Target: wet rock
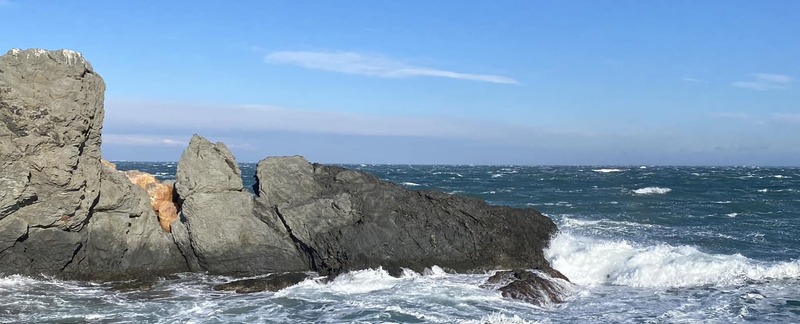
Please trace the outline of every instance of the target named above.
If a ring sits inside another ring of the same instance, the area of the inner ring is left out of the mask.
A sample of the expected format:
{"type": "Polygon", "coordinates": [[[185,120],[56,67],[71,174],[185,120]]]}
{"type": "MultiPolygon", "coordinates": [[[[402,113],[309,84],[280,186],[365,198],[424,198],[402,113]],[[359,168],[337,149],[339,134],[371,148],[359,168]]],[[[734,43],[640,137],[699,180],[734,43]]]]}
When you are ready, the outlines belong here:
{"type": "Polygon", "coordinates": [[[542,272],[534,270],[513,270],[509,271],[499,271],[489,278],[482,287],[492,289],[498,289],[504,297],[520,300],[532,304],[542,307],[546,307],[555,303],[562,303],[566,295],[566,277],[556,271],[561,277],[554,278],[542,272]]]}
{"type": "Polygon", "coordinates": [[[250,293],[266,291],[270,291],[275,292],[280,290],[297,284],[305,280],[310,277],[305,273],[285,273],[283,274],[275,274],[267,277],[259,278],[236,280],[228,283],[216,285],[212,288],[215,290],[224,291],[233,291],[237,293],[250,293]]]}

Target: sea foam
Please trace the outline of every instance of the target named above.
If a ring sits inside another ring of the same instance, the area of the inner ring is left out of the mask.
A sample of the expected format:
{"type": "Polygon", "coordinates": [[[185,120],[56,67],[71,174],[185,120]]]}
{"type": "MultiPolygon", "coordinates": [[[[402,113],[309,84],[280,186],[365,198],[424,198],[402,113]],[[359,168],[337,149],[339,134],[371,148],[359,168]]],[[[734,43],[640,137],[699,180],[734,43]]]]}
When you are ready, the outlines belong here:
{"type": "Polygon", "coordinates": [[[738,254],[728,255],[719,255],[704,253],[691,246],[674,246],[666,244],[652,245],[641,245],[623,240],[615,241],[589,238],[562,232],[553,239],[545,255],[555,268],[563,273],[574,283],[581,285],[609,284],[633,287],[666,288],[673,287],[690,287],[706,285],[721,286],[739,285],[751,281],[773,279],[800,278],[800,261],[782,262],[758,262],[738,254]]]}

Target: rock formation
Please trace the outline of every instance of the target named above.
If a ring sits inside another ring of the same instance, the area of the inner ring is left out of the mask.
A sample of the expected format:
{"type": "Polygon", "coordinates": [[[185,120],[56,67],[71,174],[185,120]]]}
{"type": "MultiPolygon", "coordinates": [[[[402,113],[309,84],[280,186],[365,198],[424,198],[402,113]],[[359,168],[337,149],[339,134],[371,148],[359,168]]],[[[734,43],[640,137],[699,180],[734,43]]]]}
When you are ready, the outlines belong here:
{"type": "Polygon", "coordinates": [[[269,218],[277,217],[284,223],[296,245],[308,258],[312,269],[323,274],[335,274],[347,271],[382,266],[391,273],[401,273],[401,266],[418,271],[436,265],[459,272],[468,272],[514,268],[551,268],[541,253],[556,228],[550,219],[531,209],[517,209],[489,205],[483,201],[444,193],[411,191],[394,184],[381,181],[372,175],[338,167],[311,164],[301,157],[278,157],[261,160],[257,167],[257,199],[261,214],[269,218]]]}
{"type": "Polygon", "coordinates": [[[19,50],[15,49],[0,57],[0,172],[0,273],[44,274],[91,278],[116,275],[181,271],[185,269],[185,261],[181,260],[179,252],[166,234],[153,231],[155,215],[146,203],[148,198],[142,190],[133,190],[133,185],[121,174],[100,165],[100,146],[105,84],[81,54],[71,51],[19,50]]]}
{"type": "Polygon", "coordinates": [[[213,144],[195,134],[178,163],[175,187],[181,204],[181,220],[173,224],[173,236],[193,271],[207,271],[212,273],[246,275],[274,272],[303,271],[308,269],[305,263],[290,239],[286,229],[278,221],[266,220],[256,217],[253,196],[243,188],[240,169],[233,156],[223,143],[213,144]]]}
{"type": "MultiPolygon", "coordinates": [[[[263,159],[257,166],[255,197],[243,188],[240,168],[227,147],[195,135],[179,161],[175,183],[160,183],[151,175],[135,171],[118,172],[112,164],[100,160],[100,132],[102,127],[104,82],[81,55],[73,51],[13,50],[0,57],[0,274],[51,275],[70,278],[104,279],[141,278],[185,271],[198,271],[230,275],[258,275],[268,273],[298,273],[311,270],[326,275],[381,266],[395,274],[406,268],[418,271],[437,265],[460,273],[498,269],[537,269],[545,273],[555,273],[541,253],[556,229],[552,221],[534,210],[492,206],[482,201],[438,192],[411,191],[361,172],[311,163],[300,157],[276,157],[263,159]]],[[[252,281],[245,285],[273,288],[301,278],[296,276],[275,277],[276,282],[252,281]]],[[[516,280],[530,285],[537,279],[515,273],[516,280]]]]}

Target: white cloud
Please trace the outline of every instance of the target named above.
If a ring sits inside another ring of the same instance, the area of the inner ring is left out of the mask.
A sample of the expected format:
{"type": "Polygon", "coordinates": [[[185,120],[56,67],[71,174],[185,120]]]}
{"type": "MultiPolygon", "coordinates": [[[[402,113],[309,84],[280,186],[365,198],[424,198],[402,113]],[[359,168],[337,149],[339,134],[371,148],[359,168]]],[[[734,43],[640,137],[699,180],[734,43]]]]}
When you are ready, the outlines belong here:
{"type": "Polygon", "coordinates": [[[755,73],[751,75],[753,76],[754,80],[750,81],[741,81],[733,82],[731,86],[742,88],[762,91],[787,89],[794,82],[794,78],[788,75],[765,73],[755,73]]]}
{"type": "Polygon", "coordinates": [[[310,69],[315,69],[343,73],[385,78],[402,78],[426,76],[503,84],[521,84],[516,80],[505,76],[478,74],[463,73],[425,67],[416,66],[378,55],[347,52],[278,51],[270,53],[266,56],[266,61],[270,63],[294,65],[310,69]]]}
{"type": "Polygon", "coordinates": [[[105,133],[103,136],[103,143],[106,144],[122,146],[152,146],[175,147],[182,147],[187,145],[189,141],[183,140],[177,140],[165,137],[152,135],[143,135],[135,134],[137,135],[121,134],[105,133]]]}

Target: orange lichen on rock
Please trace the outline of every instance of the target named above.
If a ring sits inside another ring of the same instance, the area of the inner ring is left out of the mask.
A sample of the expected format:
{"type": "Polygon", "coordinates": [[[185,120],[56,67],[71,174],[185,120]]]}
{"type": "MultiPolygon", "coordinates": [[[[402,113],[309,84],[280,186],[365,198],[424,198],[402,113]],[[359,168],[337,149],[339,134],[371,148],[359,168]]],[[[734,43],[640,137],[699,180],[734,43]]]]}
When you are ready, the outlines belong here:
{"type": "Polygon", "coordinates": [[[109,168],[113,170],[117,170],[116,165],[113,163],[109,161],[102,159],[100,160],[102,165],[109,168]]]}
{"type": "Polygon", "coordinates": [[[132,182],[143,189],[147,190],[147,186],[152,183],[158,183],[158,180],[152,175],[148,173],[136,170],[131,170],[129,171],[125,171],[125,174],[131,182],[132,182]]]}
{"type": "Polygon", "coordinates": [[[159,223],[163,230],[167,232],[171,232],[171,223],[178,218],[178,212],[177,207],[173,201],[173,195],[174,187],[170,184],[160,183],[153,175],[136,170],[133,170],[124,172],[131,182],[146,190],[151,202],[151,206],[158,215],[159,223]]]}

